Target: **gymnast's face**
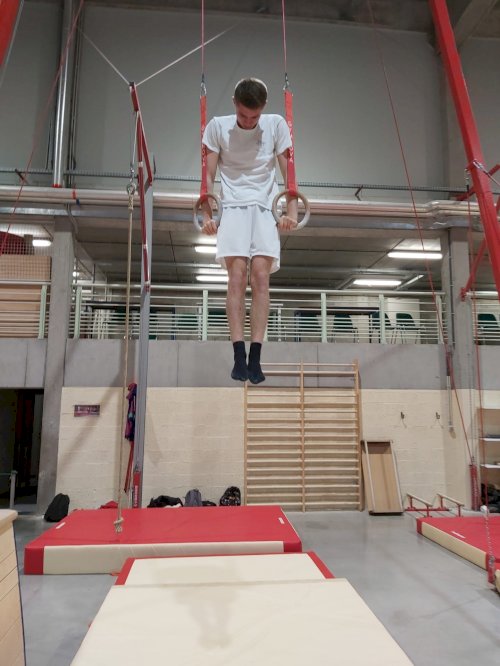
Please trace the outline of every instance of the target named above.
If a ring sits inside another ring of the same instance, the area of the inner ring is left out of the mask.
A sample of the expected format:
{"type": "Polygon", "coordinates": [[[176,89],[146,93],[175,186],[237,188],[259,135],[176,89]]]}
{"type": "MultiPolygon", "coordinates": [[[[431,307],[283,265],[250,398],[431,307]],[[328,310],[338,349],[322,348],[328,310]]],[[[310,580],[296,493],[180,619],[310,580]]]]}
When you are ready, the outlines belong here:
{"type": "Polygon", "coordinates": [[[246,107],[233,99],[236,112],[237,123],[239,127],[246,130],[250,130],[256,127],[264,109],[264,106],[256,109],[251,109],[246,107]]]}

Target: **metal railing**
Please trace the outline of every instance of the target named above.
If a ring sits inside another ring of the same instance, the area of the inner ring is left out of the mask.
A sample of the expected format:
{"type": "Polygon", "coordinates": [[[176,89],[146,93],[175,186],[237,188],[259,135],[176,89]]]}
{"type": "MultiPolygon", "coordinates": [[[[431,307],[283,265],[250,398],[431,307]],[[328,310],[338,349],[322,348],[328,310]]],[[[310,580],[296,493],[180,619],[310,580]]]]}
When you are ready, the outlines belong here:
{"type": "MultiPolygon", "coordinates": [[[[266,339],[272,341],[350,342],[435,344],[447,337],[443,292],[437,292],[435,302],[428,292],[374,292],[370,290],[327,290],[271,288],[270,312],[266,339]]],[[[229,340],[229,331],[225,310],[225,286],[171,285],[152,286],[150,329],[150,339],[229,340]]],[[[70,338],[122,339],[125,331],[125,284],[113,284],[82,282],[74,285],[70,324],[70,338]]],[[[47,338],[50,301],[50,286],[49,282],[33,281],[0,280],[0,338],[47,338]]],[[[478,344],[500,345],[500,303],[496,292],[476,292],[473,299],[469,294],[470,320],[474,338],[478,344]]],[[[132,339],[139,335],[139,285],[132,285],[130,327],[132,339]]],[[[247,315],[245,335],[249,335],[249,319],[247,315]]],[[[247,312],[250,311],[250,291],[247,300],[247,312]]]]}
{"type": "Polygon", "coordinates": [[[500,345],[500,302],[496,292],[476,292],[474,298],[470,297],[469,300],[471,308],[471,320],[473,328],[473,334],[475,342],[480,345],[489,344],[500,345]]]}
{"type": "MultiPolygon", "coordinates": [[[[270,311],[266,336],[268,341],[305,341],[329,343],[344,342],[434,344],[442,342],[446,332],[442,293],[437,294],[435,302],[428,292],[379,292],[355,290],[327,290],[270,288],[270,311]]],[[[186,285],[158,285],[151,288],[150,339],[191,340],[229,340],[229,331],[225,308],[225,287],[186,285]]],[[[72,338],[122,339],[125,332],[125,318],[126,286],[122,284],[81,283],[74,286],[70,333],[72,338]]],[[[139,305],[140,287],[133,284],[130,305],[130,336],[136,339],[139,334],[140,309],[139,305]]],[[[250,291],[248,292],[245,334],[249,334],[250,291]]]]}

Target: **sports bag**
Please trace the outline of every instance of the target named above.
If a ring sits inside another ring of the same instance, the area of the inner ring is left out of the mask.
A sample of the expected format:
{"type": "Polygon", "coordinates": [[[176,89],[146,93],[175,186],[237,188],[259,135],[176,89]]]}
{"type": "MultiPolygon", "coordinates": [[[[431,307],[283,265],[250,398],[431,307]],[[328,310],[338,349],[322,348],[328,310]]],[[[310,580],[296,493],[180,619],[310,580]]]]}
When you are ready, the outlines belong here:
{"type": "Polygon", "coordinates": [[[220,499],[219,504],[221,506],[241,506],[241,495],[240,491],[238,487],[228,487],[220,499]]]}
{"type": "Polygon", "coordinates": [[[49,522],[58,522],[68,515],[68,512],[70,500],[69,496],[65,494],[59,493],[53,499],[50,503],[44,515],[44,519],[49,522]]]}
{"type": "Polygon", "coordinates": [[[197,489],[193,489],[188,491],[185,497],[185,501],[184,505],[187,507],[197,507],[202,506],[202,497],[200,491],[197,489]]]}

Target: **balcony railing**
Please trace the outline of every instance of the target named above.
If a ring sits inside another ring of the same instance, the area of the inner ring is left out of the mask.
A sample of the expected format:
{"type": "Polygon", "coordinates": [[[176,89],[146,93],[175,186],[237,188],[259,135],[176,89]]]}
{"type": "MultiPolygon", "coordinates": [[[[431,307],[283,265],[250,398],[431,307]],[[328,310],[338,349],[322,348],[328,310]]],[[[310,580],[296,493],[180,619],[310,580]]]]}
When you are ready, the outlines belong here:
{"type": "MultiPolygon", "coordinates": [[[[428,292],[382,292],[345,290],[341,291],[328,290],[272,288],[269,320],[266,335],[268,341],[355,342],[390,344],[439,344],[447,337],[446,320],[443,293],[438,291],[434,300],[428,292]]],[[[225,286],[172,285],[152,286],[150,326],[150,339],[191,340],[229,340],[229,332],[225,310],[225,286]]],[[[81,283],[73,286],[73,299],[70,320],[70,338],[123,339],[125,332],[125,312],[126,288],[125,284],[81,283]]],[[[47,337],[50,303],[50,283],[41,281],[0,280],[0,338],[43,338],[47,337]]],[[[496,292],[477,292],[473,299],[469,295],[471,329],[475,342],[481,345],[500,345],[500,304],[496,292]]],[[[140,306],[140,286],[134,285],[131,292],[130,313],[130,338],[137,338],[139,334],[140,306]]],[[[246,335],[249,335],[250,292],[247,301],[246,335]]]]}
{"type": "MultiPolygon", "coordinates": [[[[270,309],[266,338],[270,341],[304,341],[330,343],[357,342],[388,344],[436,344],[442,342],[446,332],[442,293],[437,293],[435,300],[428,292],[380,292],[353,290],[334,291],[329,290],[270,288],[270,309]]],[[[150,339],[189,340],[229,340],[229,331],[225,308],[225,287],[214,287],[173,285],[169,286],[153,286],[151,290],[150,339]]],[[[100,284],[83,283],[75,285],[70,328],[71,338],[122,339],[125,335],[126,289],[125,284],[100,284]]],[[[140,316],[140,287],[134,284],[131,290],[129,328],[130,338],[137,338],[139,334],[140,316]]],[[[250,292],[248,293],[245,335],[249,335],[250,292]]]]}
{"type": "Polygon", "coordinates": [[[473,336],[476,343],[482,345],[489,344],[500,345],[500,301],[496,292],[477,292],[474,298],[469,298],[471,310],[471,315],[470,319],[473,327],[473,336]]]}

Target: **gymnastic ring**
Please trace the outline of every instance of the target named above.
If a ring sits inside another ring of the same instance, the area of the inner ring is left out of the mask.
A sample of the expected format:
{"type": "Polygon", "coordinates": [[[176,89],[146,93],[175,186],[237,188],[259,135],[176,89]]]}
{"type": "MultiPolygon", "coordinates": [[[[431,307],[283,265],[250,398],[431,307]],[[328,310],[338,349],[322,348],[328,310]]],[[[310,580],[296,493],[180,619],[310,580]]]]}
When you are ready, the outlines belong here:
{"type": "Polygon", "coordinates": [[[289,190],[285,190],[275,195],[272,205],[272,213],[275,219],[277,224],[279,224],[280,216],[277,209],[278,203],[280,199],[288,194],[293,198],[296,198],[301,200],[304,206],[305,210],[304,216],[297,225],[296,230],[301,229],[306,226],[309,220],[310,216],[310,205],[308,200],[303,194],[298,191],[290,192],[289,190]]]}
{"type": "Polygon", "coordinates": [[[210,199],[214,201],[217,207],[217,214],[212,217],[218,227],[221,215],[222,205],[220,199],[217,194],[209,193],[205,193],[207,194],[200,195],[193,207],[193,221],[197,231],[202,231],[203,226],[200,222],[198,215],[201,204],[210,199]]]}

